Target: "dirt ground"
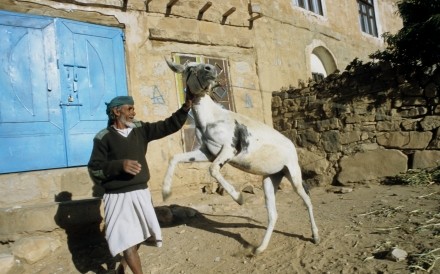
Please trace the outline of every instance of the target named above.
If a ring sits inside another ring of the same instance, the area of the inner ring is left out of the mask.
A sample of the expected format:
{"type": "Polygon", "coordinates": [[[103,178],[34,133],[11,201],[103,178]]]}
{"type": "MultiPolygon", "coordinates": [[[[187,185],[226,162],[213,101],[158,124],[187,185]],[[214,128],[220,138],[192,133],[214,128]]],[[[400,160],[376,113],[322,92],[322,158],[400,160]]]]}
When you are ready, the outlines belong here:
{"type": "MultiPolygon", "coordinates": [[[[194,193],[184,197],[171,197],[167,203],[155,202],[156,207],[175,204],[174,209],[186,216],[178,223],[163,227],[164,246],[160,248],[146,244],[139,247],[144,273],[346,273],[427,273],[423,268],[433,273],[440,273],[440,185],[412,187],[408,186],[388,186],[375,184],[354,186],[349,189],[316,187],[311,190],[311,196],[315,212],[315,218],[320,231],[321,242],[318,246],[311,242],[311,231],[306,209],[299,197],[291,188],[283,187],[277,194],[277,206],[279,218],[269,245],[265,252],[256,256],[252,255],[252,248],[260,242],[264,234],[267,217],[262,190],[257,188],[252,193],[245,193],[246,203],[241,206],[237,204],[227,195],[194,193]],[[390,252],[396,247],[408,253],[408,257],[398,261],[390,257],[390,252]]],[[[108,253],[106,243],[101,243],[78,248],[61,247],[50,257],[25,270],[25,273],[112,273],[119,258],[112,258],[108,253]]]]}

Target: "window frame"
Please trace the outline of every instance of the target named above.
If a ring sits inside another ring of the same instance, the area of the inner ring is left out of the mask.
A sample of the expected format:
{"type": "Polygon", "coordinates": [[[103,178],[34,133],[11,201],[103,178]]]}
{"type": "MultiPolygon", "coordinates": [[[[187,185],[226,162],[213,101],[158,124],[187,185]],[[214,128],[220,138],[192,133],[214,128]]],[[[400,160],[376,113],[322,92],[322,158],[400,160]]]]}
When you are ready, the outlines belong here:
{"type": "MultiPolygon", "coordinates": [[[[172,58],[175,63],[183,65],[186,61],[208,63],[215,66],[220,70],[219,75],[219,79],[223,86],[214,89],[213,94],[215,97],[217,103],[221,104],[224,108],[236,112],[233,92],[230,77],[229,60],[226,58],[203,55],[180,53],[173,53],[172,58]],[[228,95],[224,99],[222,93],[228,95]],[[223,92],[219,89],[224,89],[224,92],[223,92]]],[[[190,111],[188,120],[182,128],[182,144],[185,152],[192,151],[198,149],[200,145],[195,136],[195,125],[192,111],[190,111]]],[[[175,74],[178,102],[180,106],[185,102],[185,85],[184,80],[181,74],[175,74]]]]}
{"type": "Polygon", "coordinates": [[[374,0],[357,0],[358,4],[359,20],[359,22],[362,32],[366,33],[375,37],[378,37],[378,29],[376,17],[375,12],[375,5],[374,0]]]}
{"type": "Polygon", "coordinates": [[[322,16],[324,15],[323,10],[323,5],[322,0],[292,0],[293,4],[298,7],[302,8],[306,10],[322,16]]]}

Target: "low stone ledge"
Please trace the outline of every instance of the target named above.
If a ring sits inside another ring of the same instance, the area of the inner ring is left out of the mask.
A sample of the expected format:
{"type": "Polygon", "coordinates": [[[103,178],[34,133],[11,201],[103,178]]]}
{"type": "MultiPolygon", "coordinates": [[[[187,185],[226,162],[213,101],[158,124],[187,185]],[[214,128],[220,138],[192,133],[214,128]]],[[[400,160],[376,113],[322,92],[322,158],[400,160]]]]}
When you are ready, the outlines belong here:
{"type": "Polygon", "coordinates": [[[60,228],[71,231],[79,231],[82,227],[86,227],[92,224],[101,223],[103,214],[100,197],[80,200],[42,204],[30,206],[3,208],[0,209],[0,241],[5,242],[15,241],[25,235],[32,235],[41,232],[50,232],[60,228]]]}

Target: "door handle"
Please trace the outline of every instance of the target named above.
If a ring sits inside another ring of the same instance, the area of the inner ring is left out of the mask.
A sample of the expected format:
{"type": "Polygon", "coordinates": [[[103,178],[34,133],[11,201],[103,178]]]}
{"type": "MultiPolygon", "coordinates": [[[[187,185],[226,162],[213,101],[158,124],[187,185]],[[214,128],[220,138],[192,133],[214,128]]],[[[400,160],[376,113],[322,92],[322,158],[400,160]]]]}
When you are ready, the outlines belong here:
{"type": "Polygon", "coordinates": [[[83,106],[83,104],[75,103],[62,103],[61,101],[59,105],[60,107],[65,106],[83,106]]]}

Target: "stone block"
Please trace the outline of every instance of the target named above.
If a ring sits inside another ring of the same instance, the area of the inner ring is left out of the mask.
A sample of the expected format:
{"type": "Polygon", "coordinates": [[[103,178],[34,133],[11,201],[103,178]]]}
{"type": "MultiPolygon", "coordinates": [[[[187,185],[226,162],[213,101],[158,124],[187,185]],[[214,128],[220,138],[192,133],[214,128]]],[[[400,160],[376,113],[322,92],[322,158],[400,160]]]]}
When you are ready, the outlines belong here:
{"type": "Polygon", "coordinates": [[[440,128],[437,128],[437,130],[435,130],[435,133],[433,138],[428,147],[430,149],[440,149],[440,128]]]}
{"type": "Polygon", "coordinates": [[[420,132],[416,131],[406,132],[402,132],[393,132],[385,133],[377,137],[377,142],[378,144],[387,148],[412,149],[425,149],[428,145],[431,140],[432,136],[432,132],[420,132]]]}
{"type": "Polygon", "coordinates": [[[321,152],[317,151],[316,152],[312,152],[306,149],[298,148],[297,147],[298,156],[300,165],[303,173],[311,173],[316,175],[325,174],[330,164],[327,160],[325,154],[321,152]]]}
{"type": "Polygon", "coordinates": [[[379,131],[396,131],[400,129],[400,121],[378,121],[376,125],[376,129],[379,131]]]}
{"type": "Polygon", "coordinates": [[[344,144],[348,144],[356,142],[360,140],[361,132],[359,131],[352,131],[350,132],[345,132],[340,134],[340,143],[344,145],[344,144]]]}
{"type": "Polygon", "coordinates": [[[410,168],[414,169],[418,169],[433,168],[439,166],[440,166],[440,151],[436,150],[426,150],[422,151],[416,151],[413,156],[412,167],[410,168]]]}
{"type": "Polygon", "coordinates": [[[426,99],[422,97],[408,97],[403,99],[403,105],[406,106],[422,106],[426,105],[426,99]]]}
{"type": "Polygon", "coordinates": [[[333,118],[329,119],[318,121],[316,123],[318,130],[321,131],[329,130],[334,129],[339,129],[341,126],[340,120],[336,118],[333,118]]]}
{"type": "Polygon", "coordinates": [[[33,264],[37,262],[42,259],[62,245],[58,240],[43,236],[35,236],[31,237],[23,238],[15,242],[12,247],[12,253],[17,257],[25,260],[29,264],[33,264]]]}
{"type": "Polygon", "coordinates": [[[427,131],[440,127],[440,116],[425,116],[420,122],[420,124],[423,130],[426,131],[427,131]]]}
{"type": "Polygon", "coordinates": [[[381,149],[377,150],[358,153],[352,156],[343,156],[339,162],[341,170],[336,179],[341,183],[353,183],[367,181],[396,175],[407,171],[407,164],[408,160],[406,155],[397,150],[386,150],[381,149]]]}
{"type": "Polygon", "coordinates": [[[408,118],[415,117],[423,115],[425,115],[428,111],[426,107],[413,107],[411,108],[402,108],[402,110],[398,113],[403,117],[408,118]]]}
{"type": "Polygon", "coordinates": [[[340,136],[338,131],[327,131],[322,134],[321,137],[323,147],[326,152],[336,152],[341,151],[341,149],[340,136]]]}

